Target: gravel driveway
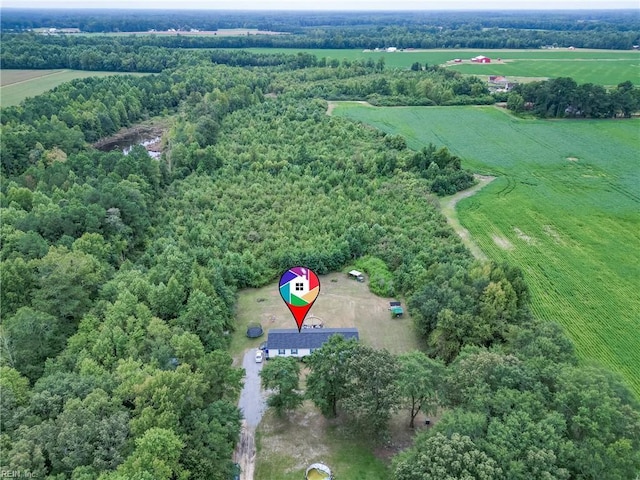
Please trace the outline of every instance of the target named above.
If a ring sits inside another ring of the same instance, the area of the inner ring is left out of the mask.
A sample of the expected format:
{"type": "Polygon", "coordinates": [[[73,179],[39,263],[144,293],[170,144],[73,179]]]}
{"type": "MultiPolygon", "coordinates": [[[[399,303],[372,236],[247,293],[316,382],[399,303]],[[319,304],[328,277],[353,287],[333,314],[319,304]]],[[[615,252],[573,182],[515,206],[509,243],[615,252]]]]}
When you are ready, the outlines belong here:
{"type": "Polygon", "coordinates": [[[245,352],[243,360],[243,367],[246,373],[244,384],[239,401],[239,407],[242,412],[248,427],[256,429],[266,409],[266,393],[262,391],[259,373],[262,369],[263,363],[256,363],[255,360],[256,349],[252,349],[245,352]]]}
{"type": "Polygon", "coordinates": [[[251,349],[244,353],[243,362],[243,367],[246,373],[238,405],[244,417],[240,440],[236,448],[235,461],[241,466],[241,480],[253,480],[254,474],[256,453],[255,440],[255,431],[266,409],[266,394],[261,388],[261,383],[259,373],[262,369],[263,363],[256,363],[255,360],[256,349],[251,349]]]}

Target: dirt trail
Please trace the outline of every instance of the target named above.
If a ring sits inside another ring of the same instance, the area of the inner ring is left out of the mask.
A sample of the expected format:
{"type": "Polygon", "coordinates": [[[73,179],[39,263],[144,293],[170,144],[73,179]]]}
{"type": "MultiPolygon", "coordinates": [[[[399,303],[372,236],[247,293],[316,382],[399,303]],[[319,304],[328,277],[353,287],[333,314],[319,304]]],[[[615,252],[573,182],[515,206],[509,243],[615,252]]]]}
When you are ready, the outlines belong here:
{"type": "Polygon", "coordinates": [[[239,464],[241,469],[240,480],[253,480],[254,478],[255,463],[257,451],[256,452],[255,437],[255,427],[248,426],[246,421],[243,420],[241,430],[240,439],[236,448],[234,455],[235,462],[239,464]]]}
{"type": "Polygon", "coordinates": [[[486,256],[472,239],[467,229],[463,227],[459,221],[455,208],[458,202],[463,199],[471,196],[495,179],[497,177],[478,175],[473,176],[479,181],[475,186],[445,198],[440,203],[442,212],[445,216],[450,224],[461,238],[463,242],[476,258],[486,261],[486,256]]]}

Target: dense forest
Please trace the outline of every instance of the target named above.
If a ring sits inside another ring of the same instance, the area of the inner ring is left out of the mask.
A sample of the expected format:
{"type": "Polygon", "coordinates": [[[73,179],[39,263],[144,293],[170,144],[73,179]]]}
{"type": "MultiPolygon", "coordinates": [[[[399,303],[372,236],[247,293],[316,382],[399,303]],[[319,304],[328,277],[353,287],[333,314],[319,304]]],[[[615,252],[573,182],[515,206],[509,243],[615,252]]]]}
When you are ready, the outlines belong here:
{"type": "MultiPolygon", "coordinates": [[[[303,264],[324,275],[361,259],[390,279],[385,292],[405,297],[426,351],[397,356],[335,339],[310,360],[306,394],[326,416],[346,418],[374,438],[383,438],[390,412],[403,408],[412,422],[416,409],[445,411],[437,425],[417,435],[413,446],[393,458],[390,475],[397,480],[456,478],[517,479],[630,479],[640,471],[640,404],[618,377],[600,367],[579,365],[570,341],[556,324],[536,320],[528,308],[528,290],[518,267],[474,260],[439,211],[437,198],[471,186],[473,177],[443,145],[429,145],[417,152],[408,148],[405,139],[327,114],[327,99],[357,99],[392,105],[485,104],[493,100],[482,81],[433,67],[389,73],[383,63],[329,62],[310,56],[176,51],[107,39],[80,40],[20,34],[3,38],[3,63],[26,54],[45,64],[58,61],[48,47],[73,56],[97,50],[98,62],[126,47],[134,59],[165,59],[156,75],[78,79],[2,112],[0,270],[2,284],[0,467],[5,471],[28,471],[38,478],[100,480],[201,478],[227,480],[232,472],[231,456],[239,434],[241,417],[236,405],[243,375],[226,352],[235,327],[234,310],[238,289],[266,285],[292,265],[303,264]],[[169,125],[161,158],[155,161],[141,146],[129,153],[97,151],[91,143],[151,117],[160,117],[169,125]],[[333,366],[331,352],[344,352],[344,362],[333,366]],[[358,395],[348,394],[343,385],[357,386],[358,395]]],[[[279,393],[271,403],[281,413],[297,407],[295,367],[284,386],[265,374],[263,381],[279,393]]],[[[522,90],[523,101],[532,102],[534,93],[522,90]]]]}
{"type": "Polygon", "coordinates": [[[211,48],[282,47],[305,48],[371,48],[393,46],[400,48],[536,48],[551,46],[615,49],[629,49],[640,43],[640,20],[635,10],[612,11],[536,12],[532,14],[505,11],[491,12],[440,12],[436,11],[396,12],[311,12],[139,11],[93,11],[55,10],[46,12],[6,9],[3,13],[0,25],[4,32],[17,32],[41,28],[76,28],[89,33],[124,32],[142,32],[174,29],[188,32],[192,29],[213,31],[228,28],[250,28],[283,33],[287,35],[256,35],[232,37],[196,37],[190,36],[152,38],[153,45],[175,48],[211,48]]]}

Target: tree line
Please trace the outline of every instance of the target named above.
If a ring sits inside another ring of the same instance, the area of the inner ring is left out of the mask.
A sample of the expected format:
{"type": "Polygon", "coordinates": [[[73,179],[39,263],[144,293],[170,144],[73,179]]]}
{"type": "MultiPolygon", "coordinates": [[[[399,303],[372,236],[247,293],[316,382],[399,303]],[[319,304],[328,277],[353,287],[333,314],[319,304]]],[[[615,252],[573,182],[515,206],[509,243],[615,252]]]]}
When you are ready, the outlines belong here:
{"type": "Polygon", "coordinates": [[[159,11],[132,11],[125,15],[103,11],[25,11],[15,10],[5,12],[1,21],[2,30],[17,32],[35,28],[72,27],[91,33],[114,32],[145,32],[153,29],[157,30],[180,29],[188,33],[191,29],[212,30],[231,28],[252,28],[286,33],[286,35],[257,35],[230,37],[159,37],[147,39],[153,45],[171,48],[236,48],[259,47],[326,48],[370,48],[390,46],[401,48],[538,48],[552,45],[612,49],[629,49],[640,43],[640,24],[634,11],[538,12],[534,15],[520,12],[313,12],[240,12],[196,12],[175,11],[169,14],[159,11]]]}
{"type": "Polygon", "coordinates": [[[612,118],[621,117],[628,118],[640,109],[640,90],[629,81],[618,84],[615,88],[607,90],[602,86],[589,83],[579,85],[571,78],[558,78],[550,80],[516,85],[507,98],[507,108],[517,113],[522,113],[528,111],[541,118],[612,118]]]}

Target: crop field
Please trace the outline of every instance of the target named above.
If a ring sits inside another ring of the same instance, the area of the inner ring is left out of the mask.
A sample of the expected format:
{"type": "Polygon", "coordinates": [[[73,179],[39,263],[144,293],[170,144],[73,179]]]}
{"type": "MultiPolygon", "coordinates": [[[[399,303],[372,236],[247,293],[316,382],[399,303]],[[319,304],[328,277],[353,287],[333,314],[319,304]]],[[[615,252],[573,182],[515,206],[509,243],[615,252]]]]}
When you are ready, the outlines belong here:
{"type": "Polygon", "coordinates": [[[481,76],[498,75],[517,77],[542,78],[572,77],[578,84],[591,83],[603,85],[615,85],[628,80],[637,85],[640,81],[640,52],[632,51],[550,49],[546,50],[471,50],[465,49],[411,50],[400,52],[364,52],[360,50],[320,50],[266,49],[247,49],[255,52],[270,53],[293,53],[302,51],[315,54],[319,58],[335,59],[339,60],[372,59],[376,61],[382,57],[387,68],[409,68],[413,63],[446,65],[463,73],[481,76]],[[489,64],[479,64],[466,62],[471,58],[480,55],[488,56],[494,61],[489,64]],[[456,58],[466,61],[459,64],[447,63],[456,58]]]}
{"type": "MultiPolygon", "coordinates": [[[[88,71],[66,70],[2,70],[1,74],[0,95],[0,106],[10,106],[17,105],[23,100],[29,97],[33,97],[51,89],[65,82],[78,78],[83,78],[95,76],[102,76],[123,74],[118,72],[104,72],[88,71]]],[[[134,73],[131,75],[142,75],[144,74],[134,73]]]]}
{"type": "Polygon", "coordinates": [[[537,317],[562,324],[574,341],[579,355],[586,362],[601,362],[622,375],[636,394],[640,396],[640,246],[640,134],[640,120],[545,120],[519,119],[496,107],[374,108],[352,103],[337,105],[332,114],[348,117],[406,137],[409,147],[417,149],[430,142],[439,146],[446,145],[454,153],[462,157],[464,166],[478,172],[499,177],[473,196],[458,203],[458,213],[461,223],[488,257],[520,266],[525,273],[532,295],[532,310],[537,317]]]}

